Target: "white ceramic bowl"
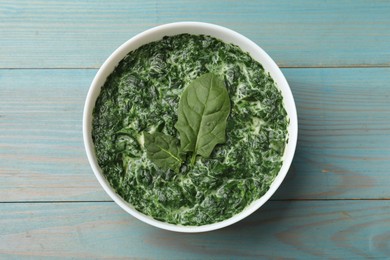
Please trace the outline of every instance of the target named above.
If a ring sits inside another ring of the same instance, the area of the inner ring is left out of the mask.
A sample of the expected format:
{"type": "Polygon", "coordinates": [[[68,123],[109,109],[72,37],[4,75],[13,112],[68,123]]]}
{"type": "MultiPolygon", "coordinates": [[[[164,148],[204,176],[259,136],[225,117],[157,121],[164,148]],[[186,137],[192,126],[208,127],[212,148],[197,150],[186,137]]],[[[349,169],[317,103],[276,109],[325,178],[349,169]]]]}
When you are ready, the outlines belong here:
{"type": "Polygon", "coordinates": [[[83,133],[85,148],[89,162],[98,180],[110,197],[123,209],[135,217],[151,225],[167,230],[192,233],[209,231],[219,229],[225,227],[243,219],[255,211],[265,203],[274,193],[280,185],[285,177],[292,161],[296,146],[298,129],[296,108],[290,88],[284,76],[279,68],[273,60],[268,56],[266,52],[249,39],[236,32],[226,28],[212,24],[196,22],[179,22],[158,26],[145,31],[135,36],[116,49],[112,55],[106,60],[97,73],[90,87],[85,104],[83,118],[83,133]],[[241,212],[226,220],[217,223],[200,226],[185,226],[170,224],[156,220],[134,209],[134,207],[122,199],[107,182],[97,162],[93,143],[91,135],[92,123],[92,114],[95,103],[100,91],[101,87],[105,82],[107,77],[114,69],[120,61],[131,51],[136,49],[145,44],[162,39],[163,36],[170,36],[183,33],[209,35],[228,43],[232,43],[237,45],[243,50],[249,53],[255,60],[259,61],[272,77],[281,91],[284,99],[284,103],[290,122],[288,129],[289,137],[285,152],[283,159],[283,164],[278,174],[266,194],[252,203],[241,212]]]}

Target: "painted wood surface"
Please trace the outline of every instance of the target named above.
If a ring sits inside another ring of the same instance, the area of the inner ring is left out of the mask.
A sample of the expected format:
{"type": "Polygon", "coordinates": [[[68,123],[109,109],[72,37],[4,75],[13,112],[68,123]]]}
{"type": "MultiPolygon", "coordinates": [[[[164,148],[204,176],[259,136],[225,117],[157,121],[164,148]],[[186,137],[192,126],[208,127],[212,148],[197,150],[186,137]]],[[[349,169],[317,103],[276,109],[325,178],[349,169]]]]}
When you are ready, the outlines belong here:
{"type": "Polygon", "coordinates": [[[297,105],[299,125],[299,134],[296,155],[288,177],[279,191],[276,197],[286,199],[340,199],[344,198],[357,199],[390,199],[390,81],[390,68],[384,68],[322,69],[284,69],[283,71],[291,86],[297,105]]]}
{"type": "Polygon", "coordinates": [[[0,70],[0,96],[3,97],[0,106],[0,155],[2,182],[0,193],[0,201],[6,201],[99,200],[108,198],[100,188],[87,162],[82,139],[82,116],[83,106],[89,85],[96,71],[86,70],[0,70]]]}
{"type": "Polygon", "coordinates": [[[56,1],[0,0],[0,258],[9,259],[53,257],[63,258],[216,259],[276,259],[280,258],[319,259],[329,258],[344,259],[375,258],[387,260],[390,256],[390,74],[390,2],[378,0],[316,1],[303,0],[295,1],[204,1],[159,1],[155,0],[133,1],[56,1]],[[106,195],[96,180],[87,162],[82,141],[82,112],[86,94],[97,69],[112,51],[132,36],[155,25],[184,20],[195,20],[220,24],[246,35],[265,49],[282,68],[295,96],[299,117],[299,140],[295,158],[287,178],[270,202],[246,219],[230,227],[215,232],[193,235],[172,233],[148,226],[125,213],[106,195]]]}
{"type": "Polygon", "coordinates": [[[264,48],[280,66],[286,67],[351,66],[390,66],[390,2],[381,0],[314,1],[308,0],[292,1],[288,0],[278,1],[269,0],[265,1],[183,0],[157,1],[159,0],[125,1],[116,0],[104,1],[73,0],[69,1],[1,0],[0,4],[0,68],[83,68],[87,67],[98,68],[110,53],[121,44],[139,32],[159,24],[187,20],[211,22],[225,26],[244,34],[264,48]]]}
{"type": "Polygon", "coordinates": [[[112,202],[64,203],[32,203],[0,204],[1,215],[0,222],[0,257],[34,257],[38,259],[42,257],[81,258],[106,258],[179,259],[278,259],[282,258],[313,259],[324,259],[335,258],[352,259],[371,258],[384,259],[390,255],[390,201],[272,201],[246,219],[230,227],[213,232],[197,234],[180,234],[153,228],[131,217],[112,202]]]}

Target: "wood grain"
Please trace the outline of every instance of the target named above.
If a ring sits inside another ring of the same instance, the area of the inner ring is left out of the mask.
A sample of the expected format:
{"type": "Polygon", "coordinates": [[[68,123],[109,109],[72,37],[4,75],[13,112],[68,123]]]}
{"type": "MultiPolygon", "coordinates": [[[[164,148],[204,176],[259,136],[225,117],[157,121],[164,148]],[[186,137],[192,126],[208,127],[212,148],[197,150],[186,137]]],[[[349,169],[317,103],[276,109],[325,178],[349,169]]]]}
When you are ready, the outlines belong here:
{"type": "MultiPolygon", "coordinates": [[[[299,139],[295,159],[286,180],[273,199],[364,199],[383,198],[390,199],[390,192],[388,188],[390,163],[390,89],[387,84],[390,80],[390,68],[352,69],[287,69],[283,70],[291,86],[297,105],[299,117],[299,139]]],[[[0,194],[0,201],[71,201],[110,200],[97,182],[88,164],[84,151],[81,129],[83,104],[88,89],[96,70],[0,70],[0,96],[5,97],[0,104],[0,171],[2,179],[0,194]]]]}
{"type": "Polygon", "coordinates": [[[202,259],[206,258],[219,259],[273,259],[284,258],[307,259],[341,258],[345,259],[372,258],[387,258],[390,254],[390,201],[312,201],[290,202],[272,201],[246,219],[230,227],[214,232],[198,234],[182,234],[165,231],[146,225],[127,214],[112,202],[101,203],[0,203],[0,257],[5,258],[35,257],[90,258],[104,259],[108,258],[177,259],[202,259]]]}
{"type": "Polygon", "coordinates": [[[101,200],[109,198],[101,189],[89,166],[85,155],[82,138],[82,117],[83,105],[89,85],[96,71],[84,70],[0,70],[0,95],[2,99],[0,103],[0,172],[1,178],[0,201],[31,201],[38,200],[42,201],[57,200],[101,200]]]}
{"type": "Polygon", "coordinates": [[[390,2],[378,0],[372,1],[344,1],[332,0],[323,2],[302,0],[292,2],[288,0],[278,1],[227,1],[221,0],[213,1],[201,0],[197,1],[181,0],[159,1],[155,0],[133,1],[90,1],[84,0],[60,1],[0,0],[0,68],[98,68],[114,49],[137,33],[154,26],[165,23],[188,20],[209,22],[228,27],[245,35],[263,47],[280,66],[287,67],[390,66],[390,60],[390,2]]]}
{"type": "Polygon", "coordinates": [[[296,155],[290,172],[285,182],[277,194],[276,198],[314,199],[341,198],[359,199],[364,198],[390,198],[390,191],[388,187],[390,171],[390,70],[386,68],[379,69],[355,68],[353,69],[287,69],[283,70],[291,86],[297,104],[299,127],[299,134],[296,155]]]}

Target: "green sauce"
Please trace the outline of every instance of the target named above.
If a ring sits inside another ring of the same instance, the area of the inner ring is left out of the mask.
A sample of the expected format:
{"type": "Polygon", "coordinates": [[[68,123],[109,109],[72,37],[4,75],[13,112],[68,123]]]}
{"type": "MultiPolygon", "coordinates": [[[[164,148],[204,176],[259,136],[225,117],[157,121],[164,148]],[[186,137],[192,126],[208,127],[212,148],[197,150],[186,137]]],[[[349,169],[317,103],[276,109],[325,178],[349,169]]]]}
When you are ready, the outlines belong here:
{"type": "Polygon", "coordinates": [[[92,135],[99,164],[107,180],[119,195],[141,212],[154,218],[168,223],[197,226],[223,221],[240,212],[252,202],[265,194],[280,169],[287,138],[288,117],[283,105],[282,96],[271,77],[266,73],[261,65],[235,45],[225,43],[209,36],[183,34],[178,36],[165,37],[161,40],[147,44],[128,54],[119,64],[106,81],[97,100],[93,115],[93,126],[92,135]],[[226,128],[226,143],[217,145],[208,159],[199,157],[195,165],[190,167],[190,158],[181,166],[179,174],[171,170],[162,171],[147,158],[142,131],[151,133],[158,131],[179,139],[179,134],[175,127],[179,99],[184,88],[194,79],[207,72],[211,72],[224,78],[231,102],[231,109],[226,128]]]}

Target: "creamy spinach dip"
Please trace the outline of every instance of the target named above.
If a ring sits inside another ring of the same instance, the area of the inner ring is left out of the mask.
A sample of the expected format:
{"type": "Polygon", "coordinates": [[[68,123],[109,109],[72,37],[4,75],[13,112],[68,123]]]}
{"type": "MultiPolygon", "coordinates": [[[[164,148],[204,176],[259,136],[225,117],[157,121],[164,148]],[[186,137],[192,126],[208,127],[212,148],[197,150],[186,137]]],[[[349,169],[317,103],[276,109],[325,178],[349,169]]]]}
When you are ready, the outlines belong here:
{"type": "Polygon", "coordinates": [[[283,103],[282,96],[269,74],[265,72],[261,65],[238,47],[208,36],[182,34],[175,36],[165,37],[161,40],[144,45],[126,56],[107,79],[96,102],[93,114],[93,124],[92,135],[98,162],[107,180],[119,195],[141,212],[158,220],[174,224],[198,226],[223,221],[240,212],[252,202],[265,194],[281,167],[284,150],[288,136],[287,128],[289,121],[283,103]],[[191,156],[186,156],[183,163],[178,170],[163,170],[155,165],[147,156],[144,133],[153,133],[157,131],[180,140],[180,135],[174,124],[178,121],[178,104],[184,89],[195,79],[206,73],[213,73],[223,79],[230,99],[230,111],[226,124],[226,142],[215,146],[209,158],[197,157],[195,163],[190,164],[191,156]]]}

